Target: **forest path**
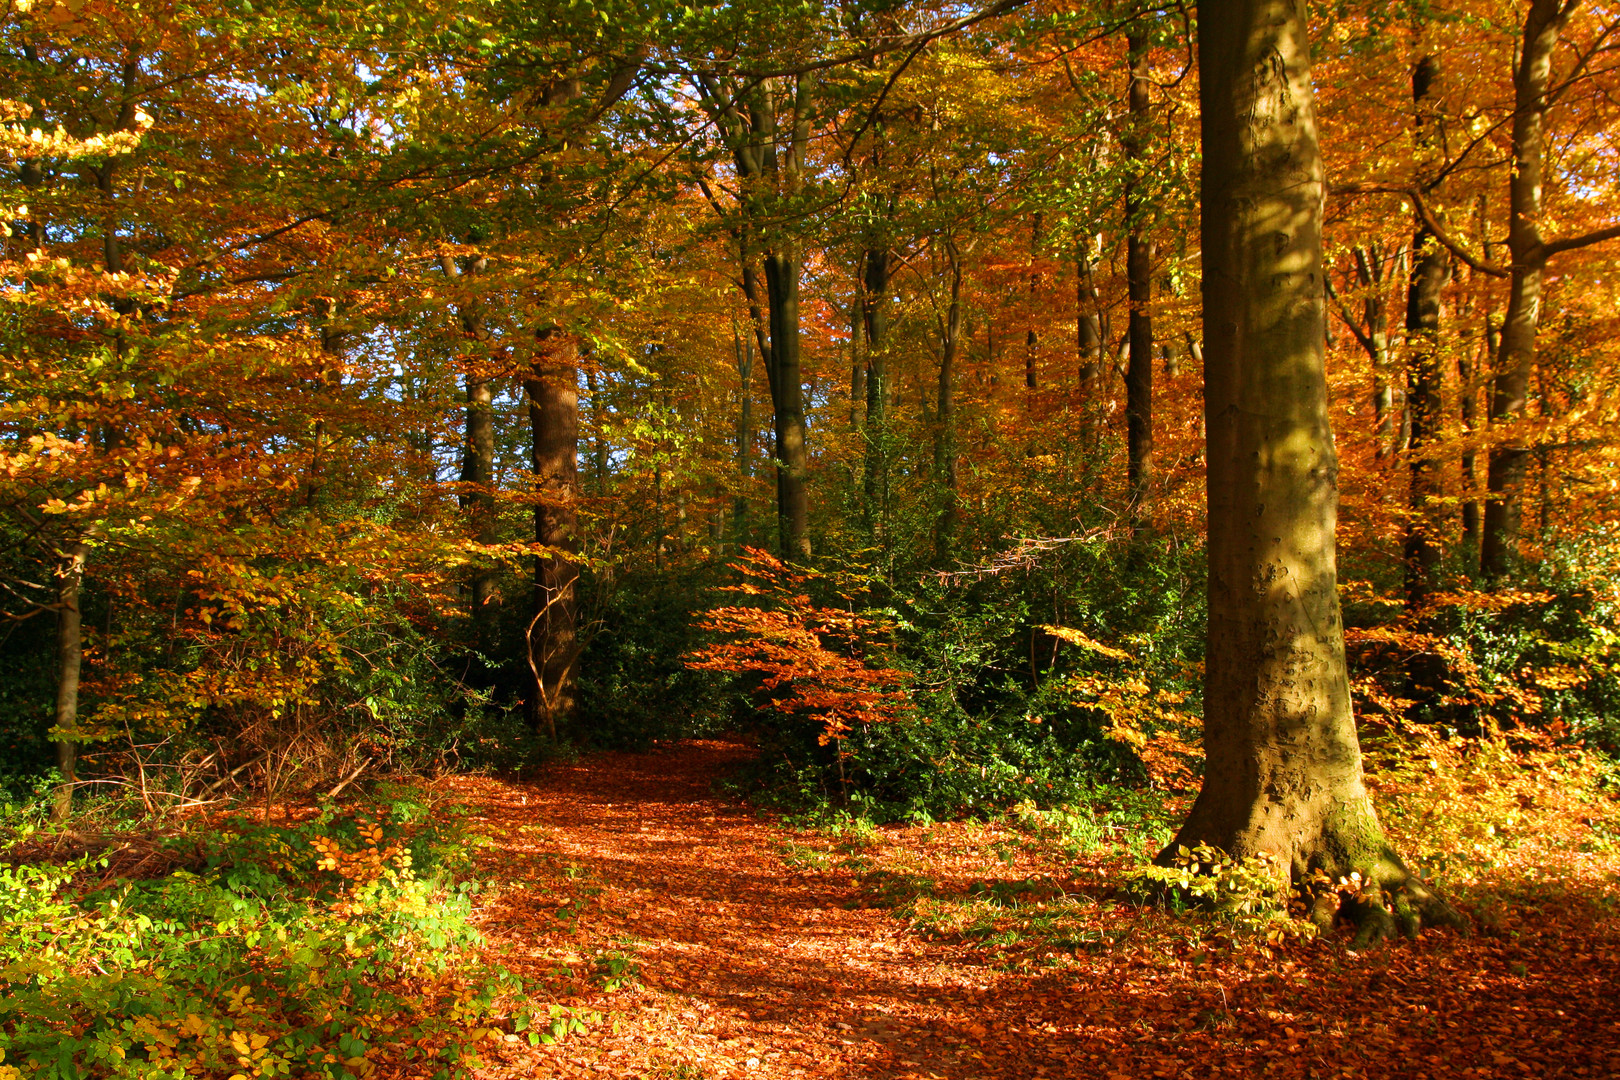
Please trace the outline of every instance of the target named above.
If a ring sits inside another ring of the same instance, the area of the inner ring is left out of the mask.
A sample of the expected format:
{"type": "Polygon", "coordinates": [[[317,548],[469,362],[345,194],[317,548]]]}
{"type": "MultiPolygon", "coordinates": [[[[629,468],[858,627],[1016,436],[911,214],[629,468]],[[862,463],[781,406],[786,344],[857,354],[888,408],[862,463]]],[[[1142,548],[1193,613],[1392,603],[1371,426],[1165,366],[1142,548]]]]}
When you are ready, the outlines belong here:
{"type": "Polygon", "coordinates": [[[987,996],[1003,1016],[1027,993],[1007,999],[996,993],[999,976],[980,965],[953,963],[952,949],[920,943],[890,912],[865,906],[858,881],[836,868],[790,867],[781,853],[797,834],[745,806],[715,796],[712,783],[741,764],[751,752],[741,744],[704,741],[652,754],[608,754],[554,767],[538,785],[459,780],[454,786],[481,810],[479,825],[496,839],[483,872],[511,883],[482,912],[496,960],[528,976],[557,980],[559,956],[580,974],[572,988],[601,987],[617,954],[633,958],[640,987],[570,996],[604,1012],[603,1024],[551,1048],[509,1044],[482,1075],[596,1075],[716,1080],[723,1078],[1060,1076],[1070,1050],[1051,1037],[1025,1042],[1021,1024],[1002,1026],[1007,1042],[986,1048],[974,1043],[997,1026],[984,1012],[987,996]]]}
{"type": "MultiPolygon", "coordinates": [[[[479,1078],[550,1076],[707,1080],[785,1080],[802,1077],[1016,1080],[1063,1077],[1370,1076],[1490,1077],[1620,1075],[1620,1007],[1614,999],[1615,921],[1539,924],[1558,944],[1434,935],[1359,955],[1326,942],[1263,960],[1257,948],[1221,950],[1184,922],[1101,899],[1096,923],[1126,945],[1041,952],[1036,962],[1011,963],[982,940],[928,941],[893,912],[876,908],[847,860],[805,858],[817,839],[713,793],[713,782],[745,761],[751,751],[738,744],[707,740],[644,754],[607,754],[549,768],[542,782],[521,784],[466,778],[448,781],[493,841],[481,856],[481,874],[501,884],[478,905],[493,959],[547,987],[553,999],[603,1016],[552,1047],[512,1039],[490,1043],[479,1078]]],[[[911,830],[895,833],[896,844],[917,843],[911,830]]]]}

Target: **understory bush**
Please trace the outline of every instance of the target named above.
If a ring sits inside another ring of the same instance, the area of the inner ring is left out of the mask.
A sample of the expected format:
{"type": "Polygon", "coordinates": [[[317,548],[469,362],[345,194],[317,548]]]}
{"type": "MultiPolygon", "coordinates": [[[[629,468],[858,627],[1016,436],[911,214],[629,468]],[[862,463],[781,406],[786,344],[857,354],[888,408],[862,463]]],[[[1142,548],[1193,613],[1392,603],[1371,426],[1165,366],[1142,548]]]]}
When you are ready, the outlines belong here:
{"type": "Polygon", "coordinates": [[[1551,547],[1538,562],[1527,564],[1513,588],[1479,588],[1456,566],[1449,586],[1415,617],[1369,582],[1349,582],[1346,606],[1347,649],[1359,714],[1416,721],[1448,734],[1477,739],[1492,730],[1526,726],[1599,749],[1612,757],[1620,752],[1620,545],[1615,530],[1605,525],[1551,547]]]}
{"type": "Polygon", "coordinates": [[[713,569],[688,577],[630,574],[616,582],[592,579],[584,590],[590,600],[589,643],[582,656],[577,688],[578,711],[570,726],[569,737],[586,745],[611,748],[643,748],[657,741],[706,735],[735,726],[745,699],[732,680],[710,672],[691,669],[682,658],[712,638],[699,625],[701,612],[713,583],[713,569]]]}
{"type": "Polygon", "coordinates": [[[731,646],[709,647],[695,662],[733,672],[742,688],[753,684],[759,762],[735,784],[766,801],[793,808],[848,807],[877,820],[979,814],[1029,800],[1046,807],[1083,801],[1100,784],[1184,786],[1197,777],[1164,750],[1196,743],[1202,596],[1201,569],[1195,556],[1167,546],[1128,548],[1101,542],[1028,542],[956,572],[920,574],[908,584],[871,570],[786,568],[758,554],[737,568],[754,585],[720,614],[756,610],[757,619],[727,614],[731,646]],[[905,708],[893,708],[890,675],[896,675],[905,708]],[[793,701],[824,705],[820,709],[787,707],[793,701]]]}
{"type": "Polygon", "coordinates": [[[477,960],[478,933],[468,922],[476,883],[462,879],[472,838],[453,820],[400,790],[389,806],[358,814],[328,808],[303,823],[281,826],[231,820],[199,836],[178,837],[152,846],[151,857],[176,867],[159,878],[108,879],[109,856],[90,852],[63,864],[20,861],[42,845],[16,845],[0,875],[0,1077],[56,1078],[226,1076],[365,1077],[383,1064],[407,1069],[414,1075],[448,1077],[465,1071],[482,1022],[514,980],[477,960]]]}

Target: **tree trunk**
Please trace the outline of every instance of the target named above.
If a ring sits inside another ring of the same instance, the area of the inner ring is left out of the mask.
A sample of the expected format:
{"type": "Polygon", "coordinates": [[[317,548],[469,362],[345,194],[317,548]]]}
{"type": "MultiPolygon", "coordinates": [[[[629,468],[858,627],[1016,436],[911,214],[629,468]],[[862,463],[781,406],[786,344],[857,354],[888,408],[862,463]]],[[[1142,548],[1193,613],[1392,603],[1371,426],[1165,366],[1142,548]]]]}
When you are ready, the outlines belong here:
{"type": "Polygon", "coordinates": [[[800,354],[799,267],[796,249],[790,243],[778,242],[776,251],[764,257],[771,336],[771,362],[768,368],[773,404],[777,467],[779,539],[782,557],[789,560],[809,558],[807,473],[808,461],[800,354]]]}
{"type": "Polygon", "coordinates": [[[1035,390],[1038,385],[1037,365],[1039,338],[1035,325],[1040,275],[1036,267],[1039,256],[1043,218],[1043,213],[1037,210],[1032,219],[1030,249],[1031,269],[1029,281],[1029,306],[1026,325],[1025,382],[1026,389],[1035,390]]]}
{"type": "Polygon", "coordinates": [[[1103,340],[1098,313],[1098,291],[1089,250],[1076,233],[1076,288],[1075,292],[1076,316],[1077,380],[1083,391],[1098,374],[1102,362],[1103,340]]]}
{"type": "Polygon", "coordinates": [[[874,530],[887,519],[888,483],[887,407],[890,393],[887,360],[888,296],[891,260],[888,248],[873,248],[866,251],[865,262],[863,304],[868,362],[866,384],[866,449],[864,467],[865,510],[868,528],[874,530]]]}
{"type": "Polygon", "coordinates": [[[525,388],[533,437],[532,464],[538,498],[534,508],[534,540],[550,550],[534,560],[534,615],[527,632],[527,657],[536,687],[530,711],[532,721],[555,741],[572,715],[577,661],[579,655],[576,588],[579,570],[571,555],[577,551],[578,441],[578,342],[558,327],[549,327],[536,334],[536,349],[525,388]]]}
{"type": "Polygon", "coordinates": [[[87,542],[78,541],[67,549],[63,566],[58,571],[57,606],[57,689],[53,727],[59,735],[56,744],[58,771],[62,779],[53,797],[51,817],[54,822],[64,822],[71,816],[73,793],[76,783],[78,698],[83,653],[81,599],[84,568],[89,549],[87,542]]]}
{"type": "Polygon", "coordinates": [[[937,411],[935,431],[935,475],[942,488],[943,502],[937,528],[937,549],[941,557],[946,556],[953,541],[957,514],[957,454],[954,421],[954,380],[962,325],[961,302],[962,267],[960,250],[952,239],[944,242],[950,276],[950,299],[946,315],[941,324],[942,348],[938,377],[937,411]]]}
{"type": "Polygon", "coordinates": [[[1397,433],[1397,414],[1394,389],[1390,375],[1391,363],[1385,289],[1395,261],[1376,243],[1353,248],[1357,282],[1362,292],[1362,322],[1357,325],[1341,307],[1341,316],[1369,357],[1373,380],[1372,401],[1374,416],[1375,458],[1382,461],[1398,450],[1400,443],[1397,433]]]}
{"type": "Polygon", "coordinates": [[[758,228],[765,284],[769,344],[760,340],[760,354],[769,377],[776,440],[778,533],[782,557],[792,560],[809,557],[808,502],[808,458],[800,360],[800,272],[798,249],[783,222],[782,204],[800,192],[811,125],[811,101],[815,84],[812,74],[793,77],[785,124],[775,101],[786,82],[772,79],[742,87],[718,77],[699,76],[695,82],[706,109],[732,152],[737,174],[746,183],[738,196],[743,219],[738,231],[742,252],[744,290],[757,317],[757,289],[753,277],[753,228],[758,228]]]}
{"type": "Polygon", "coordinates": [[[855,282],[855,296],[849,310],[850,343],[849,424],[852,433],[858,435],[863,431],[866,406],[866,370],[867,360],[864,354],[864,323],[865,319],[861,297],[862,285],[862,272],[857,272],[855,282]]]}
{"type": "MultiPolygon", "coordinates": [[[[458,498],[461,509],[467,513],[475,541],[484,545],[498,542],[494,487],[495,434],[492,381],[484,367],[487,361],[475,354],[464,374],[466,405],[460,481],[466,486],[458,498]]],[[[479,653],[488,653],[496,637],[495,569],[481,562],[475,564],[469,584],[469,609],[474,647],[479,653]]],[[[478,302],[469,296],[458,302],[458,319],[464,338],[475,346],[490,340],[478,302]]],[[[452,255],[441,256],[441,271],[451,280],[473,278],[486,268],[486,259],[475,255],[459,261],[452,255]]]]}
{"type": "MultiPolygon", "coordinates": [[[[753,341],[736,332],[734,323],[734,347],[739,386],[739,397],[735,436],[735,444],[738,473],[742,491],[746,493],[753,475],[752,449],[753,427],[752,373],[754,364],[753,341]]],[[[750,543],[749,510],[747,494],[739,494],[734,503],[735,531],[740,543],[750,543]]]]}
{"type": "Polygon", "coordinates": [[[590,403],[592,439],[590,451],[590,462],[593,494],[600,496],[607,494],[608,465],[610,456],[606,431],[607,407],[605,400],[605,385],[598,378],[598,374],[593,364],[583,365],[587,396],[590,403]]]}
{"type": "Polygon", "coordinates": [[[1483,527],[1481,561],[1484,574],[1499,578],[1509,573],[1517,561],[1522,525],[1522,494],[1531,451],[1521,432],[1535,355],[1546,256],[1540,231],[1545,150],[1544,125],[1554,49],[1574,4],[1566,0],[1532,0],[1525,22],[1519,66],[1515,74],[1515,109],[1512,125],[1513,168],[1510,181],[1510,214],[1509,229],[1510,273],[1508,299],[1494,381],[1490,418],[1493,427],[1504,429],[1488,456],[1486,504],[1483,527]]]}
{"type": "Polygon", "coordinates": [[[1127,223],[1127,277],[1130,306],[1128,330],[1129,356],[1126,376],[1127,472],[1128,511],[1133,531],[1141,529],[1150,519],[1149,495],[1153,466],[1152,396],[1153,392],[1153,337],[1151,321],[1153,242],[1146,236],[1147,197],[1145,144],[1149,105],[1148,39],[1145,30],[1136,30],[1127,36],[1130,79],[1128,97],[1130,118],[1124,145],[1127,162],[1125,208],[1127,223]]]}
{"type": "Polygon", "coordinates": [[[1325,178],[1316,134],[1303,4],[1296,0],[1211,0],[1201,9],[1199,53],[1203,170],[1201,190],[1206,424],[1208,436],[1209,610],[1205,688],[1205,777],[1190,816],[1161,860],[1173,858],[1177,845],[1210,844],[1238,857],[1268,854],[1299,881],[1318,868],[1335,879],[1356,870],[1368,884],[1362,901],[1350,910],[1370,936],[1393,928],[1382,901],[1401,890],[1431,918],[1450,915],[1413,878],[1385,839],[1363,780],[1347,675],[1335,569],[1337,467],[1327,400],[1321,234],[1325,178]]]}
{"type": "MultiPolygon", "coordinates": [[[[1409,467],[1409,509],[1403,546],[1405,608],[1414,617],[1426,608],[1440,558],[1440,518],[1444,487],[1440,465],[1433,457],[1432,446],[1441,438],[1442,376],[1439,337],[1442,292],[1450,277],[1450,256],[1419,217],[1414,232],[1405,326],[1407,333],[1407,410],[1410,418],[1409,467]]],[[[1430,54],[1420,58],[1413,71],[1413,97],[1417,112],[1419,149],[1427,147],[1426,113],[1432,110],[1430,90],[1440,71],[1437,58],[1430,54]]]]}
{"type": "MultiPolygon", "coordinates": [[[[332,375],[340,376],[342,351],[346,336],[337,322],[337,302],[331,298],[324,298],[320,303],[320,312],[316,320],[316,328],[325,364],[319,374],[319,387],[323,391],[332,375]]],[[[310,463],[302,502],[306,511],[313,511],[323,483],[324,455],[326,432],[324,420],[318,417],[313,426],[310,463]]]]}

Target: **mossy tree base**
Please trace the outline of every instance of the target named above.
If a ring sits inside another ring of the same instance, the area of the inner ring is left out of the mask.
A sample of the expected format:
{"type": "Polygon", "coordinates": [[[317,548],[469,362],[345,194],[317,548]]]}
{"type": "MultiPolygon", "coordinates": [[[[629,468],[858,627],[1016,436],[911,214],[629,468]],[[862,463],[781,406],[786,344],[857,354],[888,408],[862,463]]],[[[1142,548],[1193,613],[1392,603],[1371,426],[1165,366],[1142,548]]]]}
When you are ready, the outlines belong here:
{"type": "MultiPolygon", "coordinates": [[[[1383,833],[1365,790],[1338,798],[1261,799],[1245,813],[1233,814],[1231,805],[1217,807],[1202,795],[1174,841],[1158,858],[1167,865],[1181,846],[1209,845],[1238,858],[1269,854],[1280,869],[1286,868],[1294,887],[1312,897],[1309,916],[1324,935],[1342,920],[1357,926],[1352,948],[1362,948],[1397,934],[1415,938],[1423,926],[1465,927],[1464,919],[1403,862],[1383,833]]],[[[1362,787],[1358,776],[1353,787],[1362,787]]]]}

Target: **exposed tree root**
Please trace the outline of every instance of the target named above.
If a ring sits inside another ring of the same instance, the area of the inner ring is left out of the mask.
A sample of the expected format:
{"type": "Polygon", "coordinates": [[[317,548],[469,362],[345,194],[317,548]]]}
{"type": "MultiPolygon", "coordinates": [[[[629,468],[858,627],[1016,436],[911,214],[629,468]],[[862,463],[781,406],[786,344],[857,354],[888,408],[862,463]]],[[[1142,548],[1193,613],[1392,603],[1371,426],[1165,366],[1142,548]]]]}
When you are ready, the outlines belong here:
{"type": "Polygon", "coordinates": [[[1408,873],[1404,878],[1393,883],[1381,882],[1376,878],[1370,878],[1357,895],[1346,900],[1340,911],[1358,927],[1350,947],[1359,950],[1400,934],[1414,940],[1424,926],[1465,929],[1467,924],[1462,915],[1432,891],[1416,876],[1408,873]]]}

